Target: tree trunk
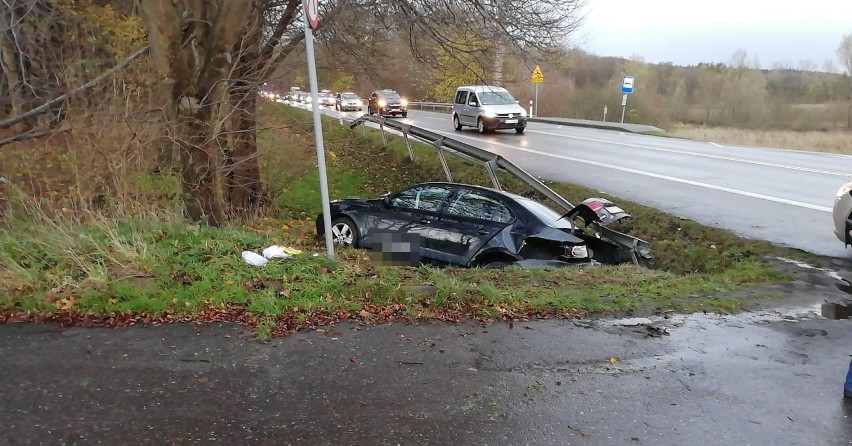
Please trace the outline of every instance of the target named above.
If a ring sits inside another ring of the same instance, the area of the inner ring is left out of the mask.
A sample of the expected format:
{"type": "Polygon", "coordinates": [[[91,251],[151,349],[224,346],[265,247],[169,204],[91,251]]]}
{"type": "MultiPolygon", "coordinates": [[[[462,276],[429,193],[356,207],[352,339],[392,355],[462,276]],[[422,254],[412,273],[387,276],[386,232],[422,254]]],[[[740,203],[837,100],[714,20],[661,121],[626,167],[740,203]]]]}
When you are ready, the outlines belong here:
{"type": "Polygon", "coordinates": [[[4,75],[8,93],[11,109],[11,116],[16,116],[22,114],[24,107],[23,82],[21,70],[19,68],[19,56],[17,53],[10,26],[11,12],[6,12],[1,15],[2,19],[0,23],[0,66],[4,75]]]}
{"type": "Polygon", "coordinates": [[[251,215],[261,203],[262,193],[262,184],[260,178],[256,133],[256,118],[257,86],[246,82],[240,82],[232,94],[236,125],[233,148],[226,162],[226,175],[227,195],[231,211],[234,215],[246,217],[251,215]]]}
{"type": "Polygon", "coordinates": [[[183,137],[179,139],[181,163],[181,180],[185,203],[187,217],[196,222],[204,220],[211,226],[219,226],[225,221],[219,194],[216,190],[217,155],[218,151],[213,145],[208,137],[210,133],[211,105],[202,100],[197,108],[189,109],[178,107],[179,122],[183,124],[181,130],[183,137]]]}

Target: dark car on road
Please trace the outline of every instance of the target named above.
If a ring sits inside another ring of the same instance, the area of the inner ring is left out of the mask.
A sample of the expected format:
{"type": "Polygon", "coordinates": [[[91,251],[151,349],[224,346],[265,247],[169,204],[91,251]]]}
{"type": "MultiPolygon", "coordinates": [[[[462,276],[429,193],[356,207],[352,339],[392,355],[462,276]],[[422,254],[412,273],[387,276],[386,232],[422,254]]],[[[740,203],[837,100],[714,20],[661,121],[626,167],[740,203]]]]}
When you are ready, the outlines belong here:
{"type": "Polygon", "coordinates": [[[368,114],[378,114],[380,117],[389,115],[407,117],[407,108],[408,104],[407,100],[403,98],[394,90],[385,89],[375,91],[370,95],[368,105],[368,114]]]}
{"type": "MultiPolygon", "coordinates": [[[[586,233],[573,222],[537,201],[503,191],[483,187],[453,183],[431,182],[419,184],[375,199],[356,199],[336,200],[331,203],[332,237],[335,244],[385,252],[409,252],[420,263],[474,267],[500,268],[512,264],[527,266],[560,266],[589,263],[593,260],[602,263],[620,263],[617,247],[597,237],[586,233]]],[[[324,235],[323,214],[316,219],[317,235],[324,235]]],[[[609,202],[610,208],[626,213],[609,202]]]]}

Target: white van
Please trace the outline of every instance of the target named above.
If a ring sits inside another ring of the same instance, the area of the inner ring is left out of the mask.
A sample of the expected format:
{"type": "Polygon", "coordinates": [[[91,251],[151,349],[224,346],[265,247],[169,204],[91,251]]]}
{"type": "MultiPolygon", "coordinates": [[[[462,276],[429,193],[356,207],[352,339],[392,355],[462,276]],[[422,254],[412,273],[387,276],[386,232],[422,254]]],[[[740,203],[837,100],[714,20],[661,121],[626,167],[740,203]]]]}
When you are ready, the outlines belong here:
{"type": "Polygon", "coordinates": [[[520,134],[524,132],[527,122],[527,113],[505,88],[493,86],[463,86],[456,90],[453,107],[453,124],[456,130],[460,131],[464,126],[476,127],[480,133],[485,133],[500,129],[515,129],[516,133],[520,134]]]}

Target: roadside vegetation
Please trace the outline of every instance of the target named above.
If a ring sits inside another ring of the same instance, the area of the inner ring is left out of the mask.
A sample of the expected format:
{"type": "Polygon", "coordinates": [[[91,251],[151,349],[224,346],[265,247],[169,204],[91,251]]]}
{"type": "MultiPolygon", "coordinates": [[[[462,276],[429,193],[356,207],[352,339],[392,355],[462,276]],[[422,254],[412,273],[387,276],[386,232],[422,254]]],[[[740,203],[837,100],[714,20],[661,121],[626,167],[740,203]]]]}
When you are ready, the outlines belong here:
{"type": "MultiPolygon", "coordinates": [[[[177,206],[167,206],[180,181],[172,175],[152,174],[133,180],[152,204],[145,213],[125,214],[118,204],[82,211],[47,210],[31,200],[7,180],[5,186],[12,191],[0,235],[0,310],[5,320],[48,320],[96,325],[121,325],[143,321],[158,323],[176,320],[235,320],[254,327],[262,337],[344,319],[372,322],[401,319],[572,317],[583,314],[628,314],[673,311],[736,311],[747,303],[729,293],[789,280],[764,259],[782,251],[764,243],[740,239],[728,232],[703,226],[609,196],[635,216],[631,232],[651,242],[655,258],[649,268],[626,265],[550,270],[489,270],[422,267],[417,268],[377,266],[366,251],[343,250],[334,264],[325,260],[323,243],[315,238],[314,219],[320,208],[309,113],[272,103],[262,103],[260,116],[266,129],[260,132],[261,170],[274,191],[263,217],[216,228],[186,223],[177,206]],[[297,247],[304,252],[289,259],[273,260],[264,268],[249,266],[239,255],[244,249],[258,252],[272,244],[297,247]]],[[[334,120],[324,120],[332,197],[373,196],[420,181],[440,179],[443,175],[432,148],[415,143],[413,163],[401,138],[388,135],[389,144],[383,148],[378,130],[349,129],[334,120]]],[[[450,158],[452,170],[458,181],[488,185],[484,169],[450,158]]],[[[601,194],[572,185],[549,184],[573,202],[601,194]]],[[[511,190],[526,193],[507,176],[501,180],[511,190]]]]}
{"type": "MultiPolygon", "coordinates": [[[[0,321],[48,320],[87,325],[123,325],[144,322],[235,320],[252,327],[263,337],[343,319],[378,321],[400,318],[523,318],[691,310],[735,311],[745,303],[730,293],[787,280],[764,259],[771,255],[801,256],[608,196],[634,214],[633,233],[651,242],[655,259],[649,266],[594,267],[548,271],[391,268],[374,264],[364,252],[343,251],[334,265],[325,260],[312,223],[320,209],[311,120],[305,112],[263,102],[259,93],[306,86],[301,0],[281,2],[116,2],[35,0],[25,5],[19,2],[2,17],[9,38],[0,38],[0,213],[0,321]],[[242,250],[258,251],[272,244],[298,247],[303,253],[256,269],[240,258],[242,250]]],[[[531,96],[528,63],[539,59],[546,75],[537,109],[544,115],[597,119],[605,105],[616,111],[621,95],[613,87],[625,72],[639,79],[626,120],[649,124],[838,131],[852,127],[849,77],[809,64],[763,72],[751,66],[744,52],[735,53],[730,63],[682,67],[591,55],[563,47],[582,20],[577,0],[532,0],[526,7],[485,14],[479,2],[458,2],[449,10],[443,2],[385,1],[363,2],[323,1],[323,26],[316,30],[320,88],[351,89],[363,96],[374,88],[394,88],[410,100],[446,101],[454,86],[477,82],[506,85],[524,104],[531,96]]],[[[331,196],[374,196],[420,181],[444,178],[432,149],[416,144],[412,162],[402,140],[391,136],[386,148],[378,131],[351,131],[334,120],[325,120],[331,196]]],[[[487,186],[484,169],[451,160],[456,180],[487,186]]],[[[575,202],[598,193],[570,185],[550,185],[575,202]]],[[[852,71],[852,52],[837,52],[846,72],[852,71]]],[[[516,181],[501,178],[507,189],[528,194],[516,181]]]]}

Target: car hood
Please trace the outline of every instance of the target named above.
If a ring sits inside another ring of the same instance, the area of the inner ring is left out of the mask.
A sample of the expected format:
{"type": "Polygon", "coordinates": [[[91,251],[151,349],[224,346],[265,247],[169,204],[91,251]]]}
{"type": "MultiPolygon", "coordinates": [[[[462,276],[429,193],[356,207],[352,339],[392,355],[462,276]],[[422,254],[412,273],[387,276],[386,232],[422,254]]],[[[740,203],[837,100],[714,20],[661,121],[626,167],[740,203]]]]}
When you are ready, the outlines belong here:
{"type": "Polygon", "coordinates": [[[501,105],[483,105],[482,108],[484,111],[488,111],[500,114],[522,114],[526,111],[518,104],[503,104],[501,105]]]}
{"type": "Polygon", "coordinates": [[[569,228],[557,228],[548,226],[544,226],[538,231],[529,235],[527,238],[537,238],[562,243],[581,244],[585,243],[582,239],[573,234],[569,228]]]}

